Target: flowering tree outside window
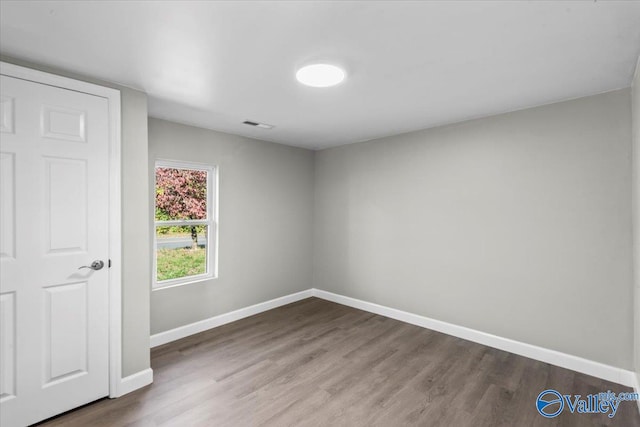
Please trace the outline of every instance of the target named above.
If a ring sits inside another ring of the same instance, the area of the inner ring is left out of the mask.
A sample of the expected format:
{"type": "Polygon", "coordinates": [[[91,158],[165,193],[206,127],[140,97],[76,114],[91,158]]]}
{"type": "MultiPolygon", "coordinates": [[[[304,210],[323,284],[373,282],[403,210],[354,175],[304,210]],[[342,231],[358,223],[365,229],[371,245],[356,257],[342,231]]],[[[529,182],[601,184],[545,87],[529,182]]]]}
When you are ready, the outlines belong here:
{"type": "MultiPolygon", "coordinates": [[[[168,168],[157,167],[156,172],[156,220],[206,220],[207,208],[206,202],[207,194],[207,172],[199,170],[168,168]]],[[[198,246],[198,232],[202,230],[202,226],[193,225],[191,228],[192,246],[195,250],[198,246]]]]}

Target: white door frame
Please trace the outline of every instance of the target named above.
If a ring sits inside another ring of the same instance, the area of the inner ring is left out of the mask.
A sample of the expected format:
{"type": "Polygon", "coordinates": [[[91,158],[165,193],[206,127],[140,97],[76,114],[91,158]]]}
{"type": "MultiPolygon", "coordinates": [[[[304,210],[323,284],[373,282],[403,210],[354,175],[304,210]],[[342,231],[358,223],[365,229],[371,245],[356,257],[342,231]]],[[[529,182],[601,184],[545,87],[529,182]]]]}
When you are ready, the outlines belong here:
{"type": "Polygon", "coordinates": [[[119,90],[105,87],[3,62],[0,62],[0,74],[11,77],[97,96],[108,99],[109,111],[109,259],[112,265],[108,269],[109,279],[109,397],[117,397],[121,395],[121,325],[121,184],[121,99],[119,90]]]}

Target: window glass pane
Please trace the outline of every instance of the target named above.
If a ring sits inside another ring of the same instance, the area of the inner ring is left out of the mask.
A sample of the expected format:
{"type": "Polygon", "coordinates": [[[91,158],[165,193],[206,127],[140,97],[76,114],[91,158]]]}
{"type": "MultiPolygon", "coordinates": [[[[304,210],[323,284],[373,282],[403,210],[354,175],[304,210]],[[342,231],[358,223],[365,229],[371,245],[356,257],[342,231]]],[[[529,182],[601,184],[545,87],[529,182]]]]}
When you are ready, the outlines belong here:
{"type": "Polygon", "coordinates": [[[157,282],[205,274],[207,270],[207,241],[208,227],[204,225],[196,226],[156,227],[157,282]]]}
{"type": "Polygon", "coordinates": [[[194,220],[207,218],[207,171],[199,170],[157,167],[155,171],[156,179],[156,200],[155,217],[156,221],[190,219],[194,220]]]}

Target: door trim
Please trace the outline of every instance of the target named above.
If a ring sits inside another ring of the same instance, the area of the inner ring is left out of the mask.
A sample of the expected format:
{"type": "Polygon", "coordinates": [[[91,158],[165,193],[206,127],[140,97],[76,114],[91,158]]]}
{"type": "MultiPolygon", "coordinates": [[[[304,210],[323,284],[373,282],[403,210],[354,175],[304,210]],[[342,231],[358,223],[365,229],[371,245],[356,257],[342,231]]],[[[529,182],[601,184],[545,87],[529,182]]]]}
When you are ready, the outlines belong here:
{"type": "Polygon", "coordinates": [[[121,293],[121,277],[122,271],[121,250],[121,98],[119,90],[101,86],[0,61],[0,74],[11,77],[97,96],[107,99],[109,107],[109,257],[112,266],[108,270],[109,280],[109,397],[113,398],[122,395],[121,336],[121,293]]]}

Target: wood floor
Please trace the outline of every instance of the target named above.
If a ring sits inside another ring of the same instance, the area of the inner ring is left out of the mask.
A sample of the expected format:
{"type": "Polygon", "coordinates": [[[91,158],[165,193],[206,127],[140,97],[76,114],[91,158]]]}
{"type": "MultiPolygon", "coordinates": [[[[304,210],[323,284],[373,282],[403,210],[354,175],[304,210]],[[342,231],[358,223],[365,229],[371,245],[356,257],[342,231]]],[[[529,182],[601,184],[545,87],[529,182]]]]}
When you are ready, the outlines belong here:
{"type": "Polygon", "coordinates": [[[551,388],[567,394],[587,395],[609,390],[616,392],[632,390],[623,386],[355,309],[314,298],[304,300],[153,349],[152,360],[155,382],[149,386],[115,400],[104,399],[43,423],[47,426],[396,426],[410,425],[431,426],[582,426],[599,425],[640,426],[640,416],[635,402],[623,402],[613,420],[602,414],[571,414],[566,410],[555,419],[544,419],[535,409],[536,396],[543,390],[551,388]]]}

